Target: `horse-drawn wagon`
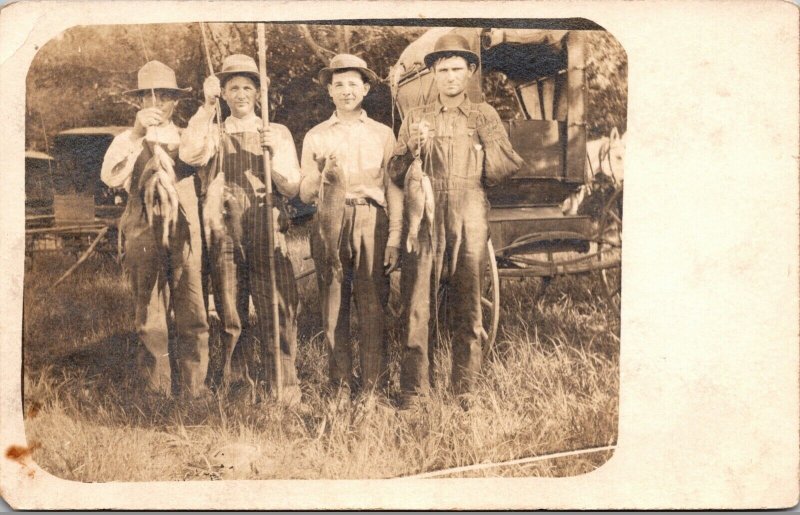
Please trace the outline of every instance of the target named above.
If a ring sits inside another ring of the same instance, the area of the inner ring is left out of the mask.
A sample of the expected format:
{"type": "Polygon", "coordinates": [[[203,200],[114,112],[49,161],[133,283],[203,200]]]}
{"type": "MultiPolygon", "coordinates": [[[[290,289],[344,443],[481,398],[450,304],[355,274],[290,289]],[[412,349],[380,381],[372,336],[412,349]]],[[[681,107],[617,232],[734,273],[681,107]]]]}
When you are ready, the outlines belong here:
{"type": "MultiPolygon", "coordinates": [[[[622,185],[618,175],[609,171],[606,163],[621,141],[613,136],[607,141],[587,144],[586,31],[572,30],[495,29],[465,28],[432,28],[405,49],[391,73],[393,96],[401,117],[411,109],[431,101],[438,95],[431,71],[423,65],[423,56],[431,51],[438,37],[452,31],[464,36],[482,60],[467,89],[470,100],[478,102],[484,99],[483,89],[491,75],[505,82],[505,91],[514,98],[516,115],[504,121],[512,144],[525,161],[523,169],[506,183],[487,190],[490,212],[489,266],[484,279],[484,319],[491,349],[498,330],[502,278],[541,277],[544,285],[555,276],[583,273],[600,273],[605,294],[619,307],[621,241],[622,185]],[[597,205],[594,210],[578,207],[582,199],[586,206],[597,205]],[[601,154],[597,157],[587,152],[587,145],[601,154]],[[587,191],[595,195],[586,198],[587,191]]],[[[495,106],[503,117],[501,106],[495,106]]]]}
{"type": "Polygon", "coordinates": [[[126,128],[112,126],[76,128],[62,131],[55,136],[52,146],[52,156],[40,152],[26,151],[26,254],[30,256],[41,253],[75,254],[80,264],[92,252],[117,254],[117,221],[124,206],[124,193],[115,192],[105,186],[100,179],[100,171],[104,155],[114,137],[126,128]]]}

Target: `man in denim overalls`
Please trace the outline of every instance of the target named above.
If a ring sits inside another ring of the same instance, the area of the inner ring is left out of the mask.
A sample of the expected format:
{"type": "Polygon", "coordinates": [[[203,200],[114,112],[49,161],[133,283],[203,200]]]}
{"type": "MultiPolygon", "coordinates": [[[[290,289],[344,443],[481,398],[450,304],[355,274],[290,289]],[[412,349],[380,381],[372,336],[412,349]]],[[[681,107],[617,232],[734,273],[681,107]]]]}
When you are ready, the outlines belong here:
{"type": "Polygon", "coordinates": [[[489,205],[484,188],[493,185],[517,172],[524,162],[513,149],[497,112],[485,102],[472,103],[464,92],[479,63],[479,57],[471,51],[465,38],[455,33],[440,37],[432,52],[425,56],[425,65],[432,69],[439,94],[435,101],[410,111],[401,128],[394,154],[389,165],[389,174],[398,185],[402,185],[408,168],[417,153],[421,152],[424,170],[430,175],[435,197],[433,241],[429,239],[427,223],[423,220],[419,233],[420,251],[403,256],[401,294],[406,310],[403,356],[401,366],[402,407],[412,407],[420,397],[428,394],[430,387],[428,347],[431,306],[440,281],[450,286],[448,295],[453,354],[452,383],[454,392],[463,399],[471,390],[481,366],[482,342],[486,335],[482,324],[481,291],[483,274],[487,265],[488,215],[489,205]]]}

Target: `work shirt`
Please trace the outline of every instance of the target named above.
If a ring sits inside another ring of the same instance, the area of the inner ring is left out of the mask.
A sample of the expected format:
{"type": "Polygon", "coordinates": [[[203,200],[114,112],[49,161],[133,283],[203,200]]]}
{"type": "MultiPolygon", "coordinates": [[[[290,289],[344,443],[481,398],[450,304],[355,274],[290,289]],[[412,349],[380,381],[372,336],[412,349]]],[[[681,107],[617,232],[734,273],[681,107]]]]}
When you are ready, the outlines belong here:
{"type": "MultiPolygon", "coordinates": [[[[188,122],[187,128],[183,131],[179,154],[182,161],[194,166],[206,166],[218,150],[218,127],[213,121],[215,111],[202,106],[188,122]]],[[[299,190],[300,174],[297,154],[291,134],[285,126],[273,123],[269,126],[278,133],[279,139],[271,153],[271,170],[273,182],[277,191],[289,199],[296,196],[299,190]]],[[[262,126],[262,120],[252,113],[244,118],[227,117],[222,125],[227,134],[250,132],[259,132],[262,126]]],[[[203,193],[208,184],[208,175],[203,173],[203,193]]]]}
{"type": "Polygon", "coordinates": [[[395,147],[395,140],[392,130],[387,126],[371,119],[363,109],[358,120],[353,122],[342,122],[335,113],[327,120],[312,128],[304,138],[301,162],[300,200],[310,204],[317,200],[321,179],[321,173],[329,156],[335,154],[346,178],[346,197],[352,199],[369,199],[386,209],[389,222],[388,246],[399,247],[402,227],[403,191],[389,179],[386,169],[395,147]]]}
{"type": "Polygon", "coordinates": [[[465,95],[463,100],[457,107],[447,108],[437,98],[433,103],[411,110],[403,122],[388,172],[397,184],[403,184],[405,173],[414,158],[414,154],[409,149],[410,125],[426,119],[434,134],[422,148],[426,168],[433,180],[434,189],[449,189],[453,187],[493,186],[517,172],[523,164],[523,160],[513,149],[501,120],[495,109],[485,102],[474,103],[465,95]]]}
{"type": "Polygon", "coordinates": [[[144,140],[155,141],[163,145],[169,154],[174,157],[177,152],[180,143],[181,131],[171,122],[164,126],[149,129],[147,137],[132,138],[132,130],[128,129],[116,136],[107,150],[101,169],[101,180],[111,188],[124,188],[126,192],[130,193],[131,181],[131,176],[136,162],[143,149],[144,140]]]}

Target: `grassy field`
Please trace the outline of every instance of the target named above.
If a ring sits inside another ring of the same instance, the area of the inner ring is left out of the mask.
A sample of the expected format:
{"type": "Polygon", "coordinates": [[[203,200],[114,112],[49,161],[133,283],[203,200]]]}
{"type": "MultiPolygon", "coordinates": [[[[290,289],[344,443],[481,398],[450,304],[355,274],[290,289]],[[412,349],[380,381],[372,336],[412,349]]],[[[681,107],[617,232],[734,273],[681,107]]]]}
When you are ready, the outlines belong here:
{"type": "MultiPolygon", "coordinates": [[[[319,396],[327,374],[313,276],[303,280],[298,365],[304,397],[302,406],[287,409],[268,402],[253,404],[247,387],[232,391],[229,396],[206,408],[182,409],[163,399],[146,398],[135,391],[129,369],[136,347],[130,289],[113,260],[92,259],[56,289],[50,285],[71,262],[67,259],[38,259],[27,266],[24,295],[24,397],[28,443],[37,445],[32,458],[55,476],[78,481],[131,481],[239,478],[332,479],[388,478],[484,462],[495,462],[554,452],[613,444],[617,434],[619,369],[619,315],[602,297],[598,276],[558,278],[537,298],[537,279],[503,281],[501,323],[494,354],[485,362],[473,409],[465,413],[447,391],[449,354],[447,341],[437,350],[434,395],[419,411],[408,414],[377,405],[369,397],[339,404],[319,396]],[[226,470],[217,467],[219,449],[228,444],[227,453],[255,445],[244,465],[226,470]]],[[[567,476],[589,472],[608,460],[610,451],[463,473],[459,476],[567,476]]],[[[391,326],[391,397],[398,394],[398,326],[391,326]]],[[[297,236],[290,242],[297,270],[309,268],[307,239],[297,236]]]]}

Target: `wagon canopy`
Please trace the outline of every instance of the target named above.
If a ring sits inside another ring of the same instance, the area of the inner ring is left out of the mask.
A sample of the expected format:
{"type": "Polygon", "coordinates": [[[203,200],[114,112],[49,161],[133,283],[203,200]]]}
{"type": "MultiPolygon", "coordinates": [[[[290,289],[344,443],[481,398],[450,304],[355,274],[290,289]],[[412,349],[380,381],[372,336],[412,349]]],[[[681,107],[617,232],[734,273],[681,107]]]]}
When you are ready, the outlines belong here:
{"type": "Polygon", "coordinates": [[[438,38],[445,34],[454,33],[464,36],[473,51],[481,56],[481,69],[476,73],[467,90],[471,100],[481,101],[481,72],[501,71],[514,83],[523,83],[556,73],[567,65],[566,39],[570,31],[564,30],[481,28],[464,27],[459,28],[437,28],[429,30],[405,49],[392,70],[391,83],[401,115],[405,115],[409,109],[426,103],[435,98],[437,91],[431,74],[424,64],[424,56],[432,51],[438,38]]]}

